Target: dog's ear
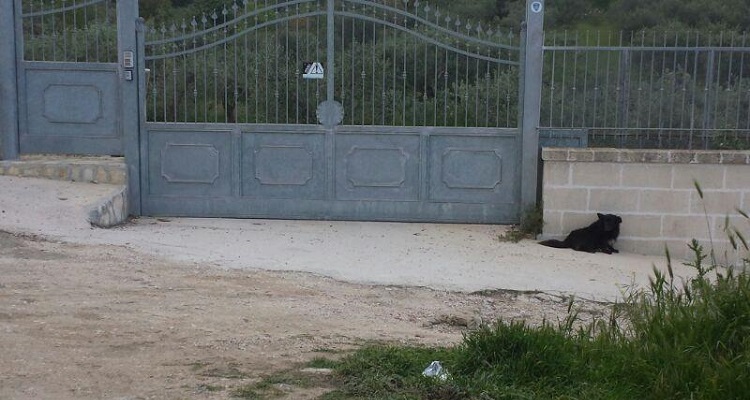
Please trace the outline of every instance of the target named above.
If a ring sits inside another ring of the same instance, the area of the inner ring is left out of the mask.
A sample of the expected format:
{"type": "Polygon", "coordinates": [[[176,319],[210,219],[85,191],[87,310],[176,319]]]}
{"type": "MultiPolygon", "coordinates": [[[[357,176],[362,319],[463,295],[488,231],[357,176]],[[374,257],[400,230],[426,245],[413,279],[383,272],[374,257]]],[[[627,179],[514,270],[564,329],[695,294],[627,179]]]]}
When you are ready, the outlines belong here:
{"type": "Polygon", "coordinates": [[[597,213],[597,217],[600,219],[604,218],[605,216],[603,214],[599,213],[597,213]]]}

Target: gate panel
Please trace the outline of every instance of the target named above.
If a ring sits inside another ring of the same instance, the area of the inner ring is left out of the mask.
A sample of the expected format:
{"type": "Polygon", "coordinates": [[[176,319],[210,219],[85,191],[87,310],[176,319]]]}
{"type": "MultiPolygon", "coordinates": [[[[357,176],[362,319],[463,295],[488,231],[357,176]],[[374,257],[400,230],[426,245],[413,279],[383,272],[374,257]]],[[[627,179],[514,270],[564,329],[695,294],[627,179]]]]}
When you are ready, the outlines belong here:
{"type": "Polygon", "coordinates": [[[148,147],[148,193],[152,195],[171,196],[197,196],[214,197],[231,196],[233,184],[231,173],[233,163],[232,134],[231,130],[205,130],[201,131],[173,129],[165,130],[154,129],[150,131],[148,147]]]}
{"type": "Polygon", "coordinates": [[[324,199],[326,195],[325,135],[321,132],[313,133],[274,132],[269,129],[261,134],[243,133],[242,160],[241,168],[242,174],[242,196],[248,198],[293,199],[324,199]]]}
{"type": "Polygon", "coordinates": [[[420,183],[419,166],[421,161],[419,135],[360,134],[337,135],[336,144],[336,198],[343,200],[383,200],[418,201],[420,183]]]}
{"type": "Polygon", "coordinates": [[[24,58],[18,62],[19,106],[19,145],[21,153],[55,153],[122,155],[120,74],[117,62],[117,41],[116,4],[110,0],[91,0],[86,2],[64,3],[23,1],[21,20],[23,40],[18,51],[24,58]]]}
{"type": "Polygon", "coordinates": [[[21,153],[119,154],[122,146],[119,125],[119,104],[121,100],[119,88],[119,76],[116,64],[100,64],[88,63],[82,64],[25,62],[22,69],[23,81],[20,109],[22,114],[20,145],[21,153]]]}
{"type": "Polygon", "coordinates": [[[520,134],[518,128],[518,84],[519,52],[516,36],[441,14],[424,3],[408,1],[384,2],[365,0],[297,0],[270,2],[239,2],[181,23],[149,24],[144,56],[149,73],[146,105],[148,120],[141,144],[149,156],[143,164],[143,214],[154,215],[489,223],[517,223],[520,213],[520,134]],[[302,66],[319,62],[326,72],[306,76],[302,66]]]}

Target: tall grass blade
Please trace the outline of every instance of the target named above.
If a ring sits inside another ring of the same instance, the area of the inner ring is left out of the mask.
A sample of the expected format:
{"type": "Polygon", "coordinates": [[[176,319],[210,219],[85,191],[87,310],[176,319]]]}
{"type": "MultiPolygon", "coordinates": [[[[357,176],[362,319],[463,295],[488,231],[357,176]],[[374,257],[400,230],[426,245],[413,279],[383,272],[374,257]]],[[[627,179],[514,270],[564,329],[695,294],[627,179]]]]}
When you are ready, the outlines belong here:
{"type": "Polygon", "coordinates": [[[700,198],[702,199],[704,198],[702,189],[698,181],[696,180],[693,181],[693,182],[696,189],[698,193],[700,198]]]}

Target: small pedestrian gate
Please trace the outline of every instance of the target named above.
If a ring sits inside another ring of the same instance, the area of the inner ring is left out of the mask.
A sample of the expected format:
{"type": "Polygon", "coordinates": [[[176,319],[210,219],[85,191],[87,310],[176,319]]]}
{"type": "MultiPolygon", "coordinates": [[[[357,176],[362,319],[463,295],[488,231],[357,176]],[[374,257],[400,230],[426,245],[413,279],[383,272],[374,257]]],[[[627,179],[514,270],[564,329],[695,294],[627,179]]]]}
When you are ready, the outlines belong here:
{"type": "MultiPolygon", "coordinates": [[[[18,62],[16,74],[21,108],[43,99],[46,108],[39,122],[20,122],[21,153],[43,151],[125,155],[128,165],[131,211],[134,215],[496,223],[518,223],[523,205],[535,202],[539,90],[530,90],[523,84],[532,76],[537,85],[540,73],[542,1],[528,1],[527,23],[535,29],[520,33],[494,30],[447,15],[419,0],[300,0],[278,1],[236,0],[220,10],[175,23],[153,25],[137,19],[137,4],[117,2],[117,63],[81,63],[80,58],[52,64],[18,62]],[[71,143],[87,143],[82,150],[63,140],[23,137],[36,135],[30,126],[41,123],[54,132],[53,122],[61,124],[59,132],[89,132],[104,142],[74,139],[71,143]],[[28,78],[35,67],[46,83],[35,84],[28,78]],[[539,52],[525,53],[524,40],[531,41],[539,52]]],[[[84,10],[109,0],[91,0],[63,5],[60,23],[86,17],[84,10]]],[[[53,17],[52,12],[26,10],[33,33],[53,17]]],[[[19,10],[23,0],[14,0],[19,10]]]]}

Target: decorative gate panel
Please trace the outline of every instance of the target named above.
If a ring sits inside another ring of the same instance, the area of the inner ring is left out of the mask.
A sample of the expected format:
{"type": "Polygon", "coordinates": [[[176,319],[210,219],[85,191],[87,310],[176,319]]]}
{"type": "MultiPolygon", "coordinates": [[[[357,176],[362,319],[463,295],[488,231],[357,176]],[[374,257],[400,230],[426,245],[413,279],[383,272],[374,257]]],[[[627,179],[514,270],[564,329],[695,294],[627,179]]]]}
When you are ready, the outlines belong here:
{"type": "Polygon", "coordinates": [[[239,1],[222,9],[177,23],[147,25],[144,46],[147,122],[141,141],[142,212],[147,215],[213,216],[280,218],[500,223],[518,222],[520,211],[521,140],[518,125],[519,43],[516,35],[445,15],[420,1],[321,0],[239,1]]]}
{"type": "Polygon", "coordinates": [[[21,153],[47,153],[122,155],[120,75],[117,52],[117,13],[115,2],[108,0],[92,0],[83,2],[20,1],[22,12],[20,18],[24,38],[19,44],[18,80],[19,146],[21,153]]]}

